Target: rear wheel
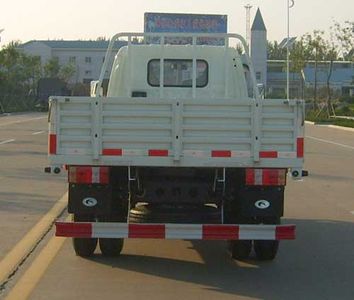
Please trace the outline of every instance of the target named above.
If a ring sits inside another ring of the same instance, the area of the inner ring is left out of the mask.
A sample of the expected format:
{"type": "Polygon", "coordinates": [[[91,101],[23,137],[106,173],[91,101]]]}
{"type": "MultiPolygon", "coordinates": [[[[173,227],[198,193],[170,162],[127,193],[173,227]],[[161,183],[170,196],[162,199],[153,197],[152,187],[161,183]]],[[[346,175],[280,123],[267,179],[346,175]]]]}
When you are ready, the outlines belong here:
{"type": "MultiPolygon", "coordinates": [[[[111,257],[115,257],[119,256],[122,250],[124,242],[124,238],[100,238],[99,241],[99,245],[101,252],[103,256],[111,257]]],[[[100,220],[102,222],[126,222],[125,218],[126,217],[121,214],[116,214],[118,215],[106,215],[101,217],[100,220]]]]}
{"type": "MultiPolygon", "coordinates": [[[[279,245],[279,241],[277,240],[255,240],[254,243],[254,248],[257,258],[264,261],[267,260],[273,260],[276,256],[278,251],[279,245]]],[[[266,218],[262,220],[262,224],[270,224],[275,225],[280,224],[280,218],[278,217],[274,217],[272,218],[266,218]]]]}
{"type": "Polygon", "coordinates": [[[254,248],[256,255],[259,260],[272,260],[276,257],[278,250],[279,245],[279,241],[275,240],[257,240],[255,241],[254,242],[254,248]]]}
{"type": "MultiPolygon", "coordinates": [[[[92,256],[96,248],[97,244],[97,238],[73,238],[72,241],[74,250],[75,250],[76,255],[77,255],[81,257],[88,257],[92,256]]],[[[75,214],[73,217],[74,222],[89,222],[94,221],[94,217],[87,215],[79,215],[75,214]]]]}
{"type": "Polygon", "coordinates": [[[124,242],[124,239],[122,238],[100,238],[99,241],[99,246],[101,251],[104,256],[111,257],[115,257],[119,256],[122,250],[124,242]]]}
{"type": "Polygon", "coordinates": [[[229,248],[231,255],[232,258],[234,259],[241,260],[246,259],[249,257],[252,247],[252,241],[248,240],[233,240],[228,242],[229,244],[229,248]]]}
{"type": "MultiPolygon", "coordinates": [[[[229,240],[228,243],[228,248],[233,259],[242,260],[243,260],[248,258],[251,252],[252,248],[252,240],[229,240]]],[[[228,213],[225,217],[226,224],[251,224],[252,220],[248,218],[240,216],[232,216],[232,210],[230,213],[230,211],[226,213],[228,213]]]]}

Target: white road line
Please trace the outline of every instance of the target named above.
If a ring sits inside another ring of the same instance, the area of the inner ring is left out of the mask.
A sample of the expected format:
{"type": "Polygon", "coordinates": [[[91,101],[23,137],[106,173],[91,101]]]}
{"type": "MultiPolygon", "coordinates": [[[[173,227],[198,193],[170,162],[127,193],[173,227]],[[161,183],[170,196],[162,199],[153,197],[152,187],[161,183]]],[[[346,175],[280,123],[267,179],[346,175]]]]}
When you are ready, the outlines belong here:
{"type": "Polygon", "coordinates": [[[46,131],[40,131],[32,133],[32,135],[38,135],[43,133],[46,131]]]}
{"type": "Polygon", "coordinates": [[[16,140],[14,139],[10,139],[0,142],[0,146],[1,145],[13,142],[16,140]]]}
{"type": "Polygon", "coordinates": [[[306,138],[307,138],[319,141],[326,143],[327,143],[343,147],[354,150],[354,147],[352,146],[351,146],[344,144],[338,143],[331,141],[323,139],[318,138],[311,136],[306,136],[306,138]]]}
{"type": "Polygon", "coordinates": [[[15,124],[27,122],[35,120],[45,119],[48,117],[44,116],[46,117],[39,117],[27,119],[21,120],[10,122],[0,124],[0,128],[2,126],[5,126],[15,124]]]}

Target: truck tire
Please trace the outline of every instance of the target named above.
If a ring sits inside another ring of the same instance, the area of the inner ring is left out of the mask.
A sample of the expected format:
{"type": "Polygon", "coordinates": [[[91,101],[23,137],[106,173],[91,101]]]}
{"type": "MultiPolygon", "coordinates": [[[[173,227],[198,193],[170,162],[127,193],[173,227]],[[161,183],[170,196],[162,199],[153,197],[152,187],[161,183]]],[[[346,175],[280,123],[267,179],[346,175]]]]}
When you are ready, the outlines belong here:
{"type": "MultiPolygon", "coordinates": [[[[124,242],[124,238],[99,238],[99,245],[102,255],[108,257],[115,257],[119,256],[122,250],[124,242]]],[[[117,214],[107,214],[100,217],[99,220],[101,222],[126,222],[126,216],[121,213],[117,214]]]]}
{"type": "Polygon", "coordinates": [[[124,242],[124,239],[122,238],[100,238],[99,241],[99,246],[103,256],[111,257],[115,257],[119,256],[122,250],[124,242]]]}
{"type": "Polygon", "coordinates": [[[279,245],[279,241],[275,240],[257,240],[255,241],[254,242],[254,248],[257,258],[264,261],[267,260],[272,260],[276,257],[279,245]]]}
{"type": "Polygon", "coordinates": [[[252,248],[252,241],[250,240],[231,240],[233,241],[228,241],[229,245],[229,250],[233,259],[242,260],[247,259],[249,256],[251,252],[252,248]]]}
{"type": "MultiPolygon", "coordinates": [[[[88,257],[92,256],[96,248],[97,244],[97,238],[72,238],[73,247],[77,256],[84,257],[88,257]]],[[[82,215],[77,215],[76,213],[73,217],[73,221],[76,222],[86,222],[93,221],[94,218],[90,216],[82,215]]]]}
{"type": "MultiPolygon", "coordinates": [[[[252,240],[228,240],[228,249],[230,253],[232,258],[238,260],[244,260],[248,258],[252,250],[252,240]]],[[[253,220],[249,218],[241,216],[239,216],[234,212],[231,210],[226,210],[225,221],[226,224],[252,224],[253,220]]]]}
{"type": "MultiPolygon", "coordinates": [[[[263,261],[272,260],[276,257],[278,251],[279,245],[279,241],[277,240],[255,240],[254,243],[254,250],[258,259],[263,261]]],[[[278,217],[271,217],[269,218],[265,218],[262,220],[262,224],[271,224],[275,225],[280,224],[280,218],[278,217]]]]}

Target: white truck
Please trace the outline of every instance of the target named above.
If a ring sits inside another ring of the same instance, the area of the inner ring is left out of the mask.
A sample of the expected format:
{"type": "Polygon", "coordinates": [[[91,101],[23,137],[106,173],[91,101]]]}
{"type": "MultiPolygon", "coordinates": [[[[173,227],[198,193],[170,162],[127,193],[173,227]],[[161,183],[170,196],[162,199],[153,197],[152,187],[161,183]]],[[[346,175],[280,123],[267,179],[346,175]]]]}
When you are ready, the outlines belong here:
{"type": "Polygon", "coordinates": [[[242,37],[236,34],[140,33],[121,33],[114,36],[110,42],[99,80],[92,83],[92,97],[51,97],[49,112],[49,167],[45,170],[58,175],[65,167],[69,175],[68,212],[73,214],[73,222],[56,222],[56,236],[72,237],[75,253],[80,256],[92,256],[98,242],[103,255],[114,256],[121,254],[124,238],[189,239],[226,240],[233,259],[246,259],[253,248],[258,259],[271,261],[276,255],[280,239],[295,239],[295,225],[280,225],[284,204],[284,191],[288,172],[294,179],[301,179],[307,172],[302,170],[304,151],[304,102],[300,100],[261,99],[245,41],[242,37]],[[111,72],[107,94],[104,96],[102,84],[114,43],[123,38],[128,42],[116,54],[111,72]],[[201,41],[206,38],[224,39],[220,46],[204,45],[201,41]],[[174,37],[182,37],[190,42],[182,45],[170,44],[174,37]],[[235,46],[237,41],[243,44],[246,53],[240,55],[235,46]]]}

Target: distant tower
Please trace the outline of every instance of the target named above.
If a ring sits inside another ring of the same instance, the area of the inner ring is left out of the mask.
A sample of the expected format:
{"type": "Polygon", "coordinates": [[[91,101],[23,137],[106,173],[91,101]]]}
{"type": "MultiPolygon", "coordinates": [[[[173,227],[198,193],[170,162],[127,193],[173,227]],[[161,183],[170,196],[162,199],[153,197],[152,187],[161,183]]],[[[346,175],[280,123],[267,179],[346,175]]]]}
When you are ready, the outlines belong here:
{"type": "Polygon", "coordinates": [[[251,52],[251,57],[253,65],[256,75],[257,83],[262,83],[266,88],[267,80],[267,31],[260,11],[258,7],[251,29],[251,46],[250,44],[251,52]]]}
{"type": "Polygon", "coordinates": [[[244,6],[246,10],[246,40],[249,47],[250,44],[250,11],[252,7],[250,4],[248,4],[244,6]]]}

